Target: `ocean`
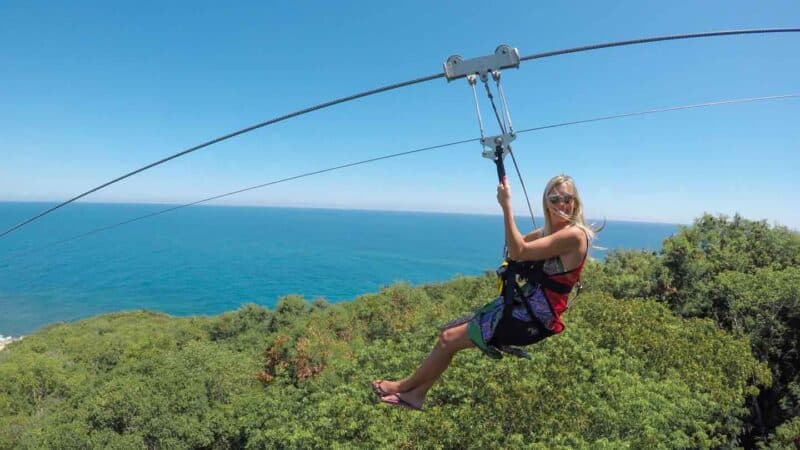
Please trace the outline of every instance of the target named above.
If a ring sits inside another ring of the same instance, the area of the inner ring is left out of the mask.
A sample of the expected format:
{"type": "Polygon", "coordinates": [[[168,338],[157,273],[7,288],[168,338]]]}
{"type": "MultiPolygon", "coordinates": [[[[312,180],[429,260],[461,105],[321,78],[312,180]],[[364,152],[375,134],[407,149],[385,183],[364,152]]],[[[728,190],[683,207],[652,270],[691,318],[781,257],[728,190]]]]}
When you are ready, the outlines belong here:
{"type": "MultiPolygon", "coordinates": [[[[271,308],[282,295],[299,294],[310,300],[322,297],[332,303],[353,298],[399,281],[415,284],[446,281],[458,275],[477,275],[496,267],[501,258],[503,246],[502,216],[378,211],[211,206],[190,207],[135,222],[56,245],[49,245],[85,232],[164,209],[166,205],[77,203],[68,205],[0,239],[0,336],[26,335],[51,322],[72,321],[107,312],[146,309],[174,315],[211,315],[233,310],[250,301],[271,308]]],[[[667,224],[609,221],[594,245],[606,248],[659,250],[664,239],[678,231],[679,225],[667,224]]],[[[0,203],[0,228],[4,230],[54,205],[42,203],[8,203],[0,203]]],[[[530,218],[518,217],[521,230],[530,230],[530,218]]],[[[590,256],[602,260],[606,251],[594,249],[590,256]]]]}

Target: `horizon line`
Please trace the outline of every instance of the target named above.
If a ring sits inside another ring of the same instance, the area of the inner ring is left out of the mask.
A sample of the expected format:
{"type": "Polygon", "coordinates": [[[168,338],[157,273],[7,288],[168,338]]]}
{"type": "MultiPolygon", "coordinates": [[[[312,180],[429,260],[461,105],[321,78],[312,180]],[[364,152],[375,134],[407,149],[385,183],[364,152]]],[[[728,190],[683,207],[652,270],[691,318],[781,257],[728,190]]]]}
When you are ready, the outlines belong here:
{"type": "MultiPolygon", "coordinates": [[[[502,212],[456,211],[440,211],[409,209],[392,209],[361,207],[333,206],[303,206],[281,205],[247,204],[228,204],[205,203],[190,206],[193,207],[254,208],[279,209],[301,209],[362,212],[409,213],[440,215],[451,215],[484,216],[498,217],[502,216],[502,212]]],[[[82,200],[73,203],[78,204],[113,205],[153,205],[174,206],[181,205],[181,202],[137,201],[122,201],[82,200]]],[[[596,221],[600,222],[605,221],[684,226],[691,226],[691,222],[687,223],[674,221],[662,221],[650,219],[614,218],[587,218],[587,222],[596,221]]],[[[52,204],[60,202],[56,200],[16,200],[0,199],[0,204],[5,203],[52,204]]],[[[529,215],[514,214],[516,218],[523,218],[530,219],[529,215]]],[[[535,218],[543,220],[543,216],[535,214],[535,218]]]]}

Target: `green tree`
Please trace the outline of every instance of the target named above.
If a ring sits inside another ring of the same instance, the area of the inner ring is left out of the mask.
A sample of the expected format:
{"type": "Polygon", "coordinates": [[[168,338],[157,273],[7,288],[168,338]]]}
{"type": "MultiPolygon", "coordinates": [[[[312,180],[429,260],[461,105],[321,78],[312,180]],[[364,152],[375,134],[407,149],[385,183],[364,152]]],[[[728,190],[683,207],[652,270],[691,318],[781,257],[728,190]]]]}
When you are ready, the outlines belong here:
{"type": "Polygon", "coordinates": [[[662,295],[675,311],[685,316],[710,317],[726,329],[747,335],[751,340],[754,354],[761,360],[769,363],[774,381],[771,388],[764,390],[753,405],[752,433],[763,439],[782,423],[798,415],[800,411],[800,398],[793,387],[800,383],[798,349],[800,338],[800,280],[798,276],[800,265],[800,235],[780,226],[771,227],[764,221],[749,221],[737,215],[732,218],[704,215],[672,238],[666,240],[662,251],[667,283],[662,295]]]}
{"type": "Polygon", "coordinates": [[[664,298],[668,281],[668,273],[664,267],[661,259],[655,252],[628,250],[611,250],[605,257],[604,262],[590,261],[582,277],[587,290],[607,293],[618,299],[629,298],[664,298]]]}
{"type": "MultiPolygon", "coordinates": [[[[498,294],[493,273],[416,287],[402,282],[354,300],[333,305],[292,296],[281,299],[273,312],[253,304],[215,317],[176,318],[144,311],[106,315],[42,329],[0,353],[0,448],[346,448],[367,446],[381,448],[731,448],[744,444],[739,435],[750,419],[747,401],[770,385],[779,404],[774,413],[784,417],[797,412],[797,292],[796,235],[758,223],[704,218],[669,240],[660,256],[641,252],[612,252],[605,264],[591,263],[584,275],[590,289],[566,314],[567,331],[531,347],[532,359],[493,361],[474,350],[460,353],[441,382],[432,389],[423,414],[380,405],[368,387],[371,379],[404,377],[423,359],[435,341],[442,323],[469,311],[498,294]],[[757,235],[771,251],[738,241],[757,235]],[[740,259],[733,265],[715,260],[730,253],[740,259]],[[763,256],[777,251],[776,262],[763,256]]],[[[785,446],[797,429],[797,419],[780,419],[762,446],[785,446]]]]}

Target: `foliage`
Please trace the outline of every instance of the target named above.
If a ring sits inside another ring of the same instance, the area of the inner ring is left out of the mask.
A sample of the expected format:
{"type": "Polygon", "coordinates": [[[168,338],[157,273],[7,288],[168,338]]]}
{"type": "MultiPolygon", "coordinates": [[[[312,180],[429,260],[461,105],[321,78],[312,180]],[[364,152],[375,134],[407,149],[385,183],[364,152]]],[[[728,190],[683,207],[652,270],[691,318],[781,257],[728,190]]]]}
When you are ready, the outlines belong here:
{"type": "Polygon", "coordinates": [[[771,438],[769,444],[763,444],[758,447],[761,448],[779,449],[796,448],[800,447],[800,416],[796,416],[782,425],[776,428],[775,432],[770,436],[771,438]]]}
{"type": "Polygon", "coordinates": [[[757,443],[764,448],[786,448],[800,433],[797,335],[800,329],[798,243],[796,234],[758,222],[705,216],[664,243],[662,253],[611,252],[604,263],[591,262],[583,275],[588,289],[566,315],[567,331],[531,347],[532,360],[508,358],[496,362],[471,349],[458,354],[450,369],[430,393],[423,414],[379,404],[368,386],[374,378],[396,379],[408,375],[428,353],[439,332],[437,326],[478,306],[497,294],[493,274],[416,287],[401,283],[351,301],[332,305],[320,298],[309,302],[298,296],[283,297],[272,312],[253,303],[215,317],[176,318],[144,311],[104,315],[71,324],[52,325],[10,346],[0,354],[0,448],[354,448],[728,448],[753,444],[752,435],[770,437],[757,443]]]}
{"type": "Polygon", "coordinates": [[[685,315],[694,315],[706,317],[723,315],[727,309],[725,301],[713,287],[713,280],[720,274],[726,272],[751,273],[758,269],[770,269],[777,271],[800,266],[800,236],[783,227],[771,227],[765,222],[749,221],[737,215],[730,219],[724,216],[716,217],[705,215],[695,221],[694,226],[686,228],[663,243],[663,264],[668,270],[671,289],[667,299],[675,310],[685,315]]]}
{"type": "Polygon", "coordinates": [[[800,235],[782,227],[771,227],[765,222],[750,221],[738,216],[731,218],[705,215],[664,243],[663,262],[671,290],[664,293],[664,297],[674,310],[686,316],[710,317],[727,330],[747,335],[752,343],[753,352],[759,360],[767,361],[773,373],[774,382],[771,388],[763,391],[753,406],[753,433],[763,438],[780,424],[800,414],[800,396],[793,387],[800,385],[800,356],[797,351],[800,340],[800,235]]]}
{"type": "Polygon", "coordinates": [[[646,446],[684,448],[734,446],[745,414],[745,400],[759,384],[769,384],[769,372],[749,355],[749,343],[719,330],[709,320],[682,320],[654,301],[620,302],[601,292],[586,293],[578,306],[570,310],[568,331],[535,346],[532,361],[507,358],[497,363],[472,350],[461,353],[441,383],[432,390],[424,414],[379,405],[368,387],[372,378],[403,377],[418,364],[433,343],[441,323],[480,304],[496,292],[495,280],[488,275],[420,287],[398,284],[347,303],[316,307],[293,295],[281,300],[273,313],[254,304],[216,317],[184,319],[144,312],[105,315],[72,324],[51,326],[0,352],[0,447],[151,448],[322,448],[333,447],[480,448],[638,448],[646,446]]]}
{"type": "Polygon", "coordinates": [[[589,261],[583,276],[583,281],[589,291],[605,292],[618,299],[629,298],[662,298],[668,282],[667,273],[659,257],[654,252],[613,250],[606,255],[604,262],[589,261]]]}
{"type": "Polygon", "coordinates": [[[642,297],[657,298],[669,304],[674,311],[686,317],[709,317],[724,329],[750,337],[754,356],[770,365],[774,383],[761,392],[756,402],[752,403],[752,417],[748,420],[746,441],[751,445],[756,438],[764,439],[782,423],[800,415],[800,357],[798,343],[800,339],[800,235],[783,227],[771,227],[765,222],[750,221],[738,216],[731,218],[706,215],[665,241],[660,255],[632,251],[610,253],[603,264],[596,264],[587,268],[587,284],[594,289],[606,292],[621,300],[642,297]]]}

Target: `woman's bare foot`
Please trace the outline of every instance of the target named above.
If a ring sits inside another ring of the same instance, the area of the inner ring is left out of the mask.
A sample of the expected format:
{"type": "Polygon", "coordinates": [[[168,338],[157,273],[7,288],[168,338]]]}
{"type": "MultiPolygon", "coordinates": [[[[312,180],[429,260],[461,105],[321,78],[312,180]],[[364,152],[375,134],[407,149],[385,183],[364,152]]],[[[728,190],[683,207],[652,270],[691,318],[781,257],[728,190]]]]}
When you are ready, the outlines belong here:
{"type": "Polygon", "coordinates": [[[385,380],[374,380],[372,383],[372,388],[377,396],[382,397],[395,394],[399,392],[399,383],[397,382],[385,380]]]}

